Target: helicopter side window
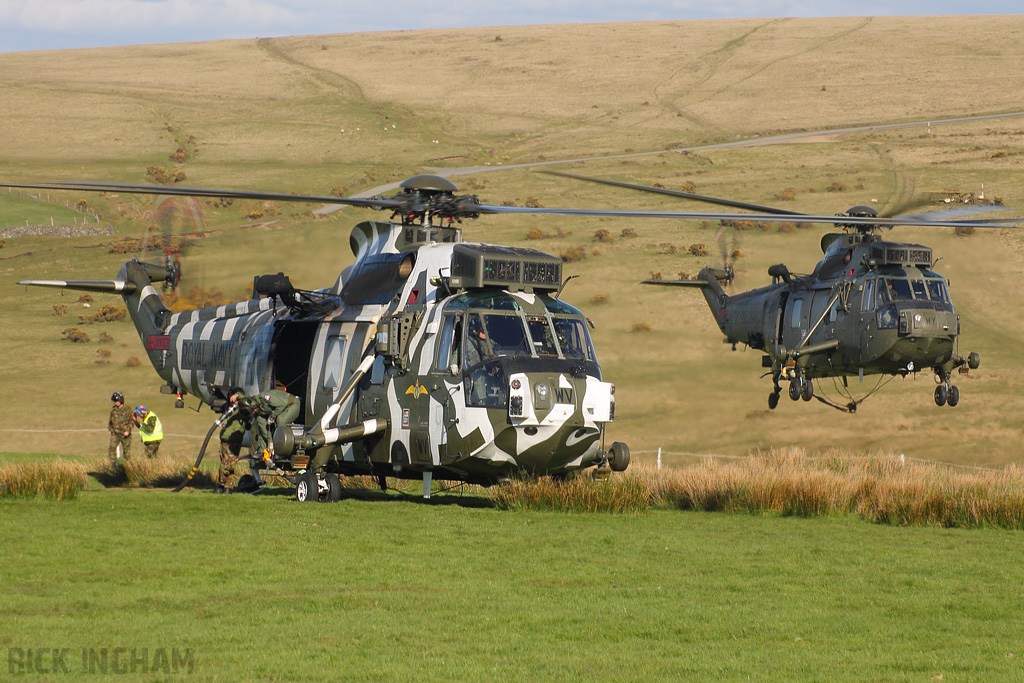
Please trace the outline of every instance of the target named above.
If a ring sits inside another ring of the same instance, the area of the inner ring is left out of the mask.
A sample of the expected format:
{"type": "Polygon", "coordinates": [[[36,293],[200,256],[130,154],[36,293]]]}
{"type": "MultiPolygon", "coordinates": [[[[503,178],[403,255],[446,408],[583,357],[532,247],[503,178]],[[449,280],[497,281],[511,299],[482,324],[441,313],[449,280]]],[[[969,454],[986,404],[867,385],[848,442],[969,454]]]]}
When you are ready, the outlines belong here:
{"type": "Polygon", "coordinates": [[[488,329],[484,322],[483,315],[478,313],[473,313],[468,316],[466,351],[466,367],[468,368],[476,366],[495,355],[494,345],[488,329]]]}
{"type": "Polygon", "coordinates": [[[792,315],[791,320],[791,327],[795,329],[800,327],[803,298],[798,298],[793,301],[792,315]]]}
{"type": "Polygon", "coordinates": [[[926,300],[928,299],[927,290],[924,281],[920,280],[912,280],[911,283],[915,299],[926,300]]]}
{"type": "Polygon", "coordinates": [[[438,339],[435,369],[441,372],[446,372],[453,366],[459,367],[461,358],[462,324],[462,316],[447,315],[443,318],[442,329],[438,339]]]}
{"type": "Polygon", "coordinates": [[[558,356],[558,351],[553,336],[551,327],[545,318],[531,318],[527,320],[527,324],[533,344],[534,348],[538,356],[558,356]]]}
{"type": "Polygon", "coordinates": [[[889,304],[890,300],[889,296],[888,287],[882,279],[877,280],[876,297],[876,309],[880,309],[889,304]]]}
{"type": "Polygon", "coordinates": [[[874,304],[875,290],[875,279],[868,279],[865,284],[864,291],[862,297],[862,311],[872,310],[874,304]]]}

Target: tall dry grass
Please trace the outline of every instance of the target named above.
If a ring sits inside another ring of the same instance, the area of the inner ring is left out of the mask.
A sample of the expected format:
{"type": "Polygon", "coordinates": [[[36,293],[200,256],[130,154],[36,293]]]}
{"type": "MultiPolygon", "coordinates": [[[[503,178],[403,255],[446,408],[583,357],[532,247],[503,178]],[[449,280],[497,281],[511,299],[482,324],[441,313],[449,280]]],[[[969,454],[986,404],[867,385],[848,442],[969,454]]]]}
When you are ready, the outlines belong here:
{"type": "MultiPolygon", "coordinates": [[[[93,466],[97,477],[105,486],[117,486],[151,488],[167,488],[174,487],[186,478],[191,470],[193,463],[188,460],[171,456],[158,456],[152,459],[137,456],[127,460],[120,459],[113,463],[107,458],[98,459],[93,466]]],[[[215,477],[206,470],[200,469],[192,478],[190,485],[196,489],[215,485],[215,477]]]]}
{"type": "Polygon", "coordinates": [[[0,497],[13,497],[28,498],[43,497],[58,501],[75,499],[88,482],[87,468],[83,464],[58,459],[54,461],[11,464],[0,467],[0,497]]]}
{"type": "Polygon", "coordinates": [[[492,497],[497,507],[512,510],[550,510],[564,512],[606,512],[619,513],[644,511],[650,507],[653,493],[648,476],[629,472],[601,481],[582,476],[563,481],[547,478],[514,480],[507,484],[492,489],[492,497]]]}
{"type": "Polygon", "coordinates": [[[905,460],[902,456],[890,453],[859,456],[836,450],[812,457],[799,448],[762,450],[743,461],[724,463],[710,460],[689,468],[644,471],[659,504],[671,508],[711,511],[760,513],[769,512],[806,517],[856,513],[871,521],[902,526],[981,527],[1024,529],[1024,470],[1014,465],[1000,470],[965,470],[939,464],[905,460]]]}
{"type": "Polygon", "coordinates": [[[726,462],[709,459],[692,467],[660,469],[637,467],[603,482],[580,477],[560,484],[549,479],[515,481],[492,492],[497,506],[506,509],[541,509],[575,512],[636,512],[656,508],[754,514],[774,513],[804,517],[856,514],[872,522],[903,526],[1024,529],[1024,468],[1014,466],[999,470],[965,470],[938,464],[905,460],[901,455],[889,453],[862,456],[836,450],[809,457],[800,447],[758,452],[742,460],[726,462]]]}

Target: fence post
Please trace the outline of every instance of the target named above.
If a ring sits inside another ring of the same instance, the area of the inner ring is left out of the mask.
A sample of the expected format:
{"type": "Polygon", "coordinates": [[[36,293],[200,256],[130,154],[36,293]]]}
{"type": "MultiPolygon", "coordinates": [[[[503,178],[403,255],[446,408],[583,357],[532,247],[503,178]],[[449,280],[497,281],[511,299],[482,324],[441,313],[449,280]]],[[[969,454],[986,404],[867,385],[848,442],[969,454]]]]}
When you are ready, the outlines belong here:
{"type": "Polygon", "coordinates": [[[657,469],[661,470],[661,455],[662,451],[661,447],[658,448],[657,463],[657,469]]]}

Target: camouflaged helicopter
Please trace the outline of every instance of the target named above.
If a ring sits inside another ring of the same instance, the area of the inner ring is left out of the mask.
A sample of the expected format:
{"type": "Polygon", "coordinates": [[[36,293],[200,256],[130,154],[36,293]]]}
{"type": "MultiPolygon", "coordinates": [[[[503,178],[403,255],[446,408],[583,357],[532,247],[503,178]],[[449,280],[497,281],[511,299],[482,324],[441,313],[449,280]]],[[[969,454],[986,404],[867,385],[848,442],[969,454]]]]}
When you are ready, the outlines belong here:
{"type": "MultiPolygon", "coordinates": [[[[301,401],[302,423],[276,426],[272,447],[254,469],[295,475],[298,500],[337,500],[341,494],[338,473],[371,475],[422,479],[424,496],[429,497],[433,478],[490,485],[520,473],[559,476],[592,467],[600,474],[627,469],[631,456],[624,442],[604,446],[605,427],[615,416],[614,385],[603,380],[584,314],[558,298],[562,285],[562,260],[532,249],[463,242],[459,221],[486,213],[509,213],[517,208],[482,205],[474,196],[455,196],[456,186],[440,176],[420,175],[404,181],[397,196],[366,199],[322,197],[100,183],[1,183],[5,186],[203,197],[248,198],[342,204],[392,211],[392,221],[363,221],[352,230],[349,243],[356,258],[331,287],[311,291],[295,289],[284,274],[256,276],[251,300],[180,313],[171,313],[153,284],[180,277],[178,262],[168,258],[163,265],[128,260],[113,280],[23,280],[18,284],[121,294],[151,362],[180,408],[187,393],[222,411],[233,386],[254,394],[280,384],[301,401]]],[[[193,470],[194,474],[219,420],[210,430],[193,470]]]]}
{"type": "MultiPolygon", "coordinates": [[[[0,183],[6,187],[337,204],[391,211],[390,221],[365,221],[353,227],[349,243],[356,258],[331,287],[299,291],[284,274],[255,276],[251,300],[181,313],[171,313],[153,285],[178,276],[176,263],[125,262],[114,280],[23,280],[19,284],[121,294],[165,393],[193,396],[221,411],[233,386],[254,394],[280,383],[301,401],[302,422],[276,426],[272,447],[255,468],[293,476],[298,500],[337,500],[341,494],[338,474],[358,474],[423,480],[424,497],[429,497],[433,479],[490,485],[521,473],[558,476],[594,467],[597,474],[626,470],[631,457],[627,445],[618,441],[605,448],[605,432],[615,413],[614,385],[603,380],[584,314],[558,298],[564,284],[561,259],[532,249],[463,242],[460,222],[487,214],[538,214],[705,220],[792,220],[793,215],[760,207],[762,214],[512,207],[483,204],[475,195],[456,195],[457,187],[442,176],[418,175],[400,183],[401,191],[391,197],[351,198],[92,182],[0,183]]],[[[839,318],[869,317],[866,348],[879,333],[906,339],[913,354],[928,329],[927,358],[948,381],[950,371],[965,361],[949,352],[957,333],[944,281],[931,275],[929,249],[874,241],[868,233],[828,241],[826,258],[810,278],[795,278],[782,265],[773,269],[777,284],[729,298],[720,285],[732,279],[731,269],[704,269],[695,281],[657,283],[701,287],[727,337],[766,351],[777,384],[769,405],[778,403],[779,382],[789,378],[791,396],[810,398],[809,379],[841,371],[906,373],[922,367],[916,359],[851,356],[853,347],[841,344],[839,318]],[[909,307],[890,296],[884,308],[894,316],[895,327],[862,291],[872,279],[878,292],[900,279],[928,306],[909,307]]],[[[888,218],[801,216],[800,221],[859,225],[896,224],[888,218]]],[[[897,223],[944,225],[971,224],[904,219],[897,223]]]]}
{"type": "Polygon", "coordinates": [[[778,406],[783,383],[787,383],[791,400],[817,400],[852,413],[873,391],[858,399],[850,394],[848,378],[870,375],[903,376],[931,369],[935,380],[934,400],[937,405],[958,406],[961,392],[953,382],[954,371],[965,374],[981,365],[978,352],[960,355],[957,342],[961,320],[954,310],[946,279],[934,270],[933,252],[928,246],[885,241],[875,233],[897,225],[960,227],[1010,227],[1021,219],[943,220],[922,216],[883,218],[870,206],[856,206],[834,217],[811,216],[797,212],[662,188],[549,171],[556,175],[754,211],[761,215],[729,214],[727,220],[768,220],[766,214],[789,221],[831,223],[845,232],[826,234],[821,241],[823,258],[809,275],[795,275],[782,263],[768,268],[772,285],[731,295],[723,288],[734,280],[734,271],[725,252],[722,267],[704,267],[693,280],[647,280],[643,284],[700,288],[717,324],[734,350],[739,342],[763,353],[762,368],[768,368],[774,387],[767,400],[770,410],[778,406]],[[848,402],[841,404],[815,394],[813,381],[831,377],[848,402]]]}

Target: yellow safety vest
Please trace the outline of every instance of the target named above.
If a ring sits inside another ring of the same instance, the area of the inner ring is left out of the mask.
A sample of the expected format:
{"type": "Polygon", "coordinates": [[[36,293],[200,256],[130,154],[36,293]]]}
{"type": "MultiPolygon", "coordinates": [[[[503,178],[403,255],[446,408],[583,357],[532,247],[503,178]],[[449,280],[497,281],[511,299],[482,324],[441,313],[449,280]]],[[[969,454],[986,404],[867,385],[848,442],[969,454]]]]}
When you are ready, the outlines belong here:
{"type": "Polygon", "coordinates": [[[163,437],[162,423],[153,411],[149,411],[139,427],[140,435],[143,443],[147,443],[161,441],[163,437]],[[151,415],[155,420],[152,431],[145,431],[146,423],[149,419],[151,415]]]}

